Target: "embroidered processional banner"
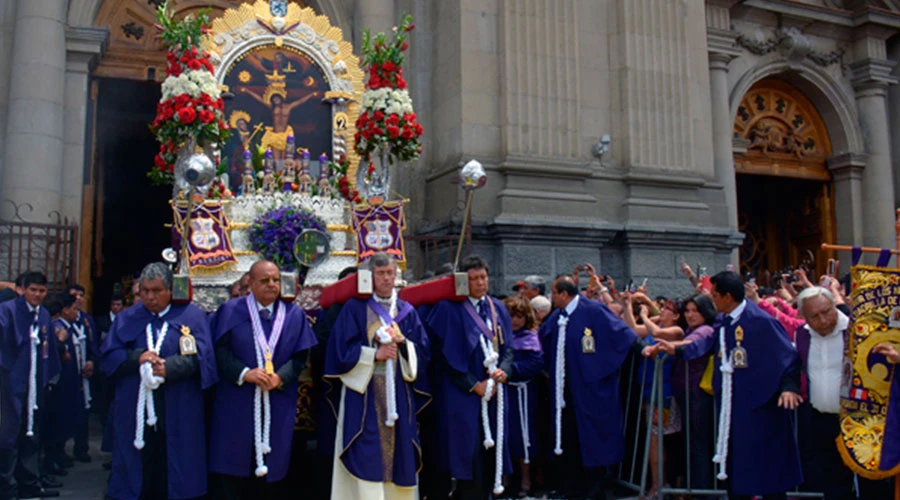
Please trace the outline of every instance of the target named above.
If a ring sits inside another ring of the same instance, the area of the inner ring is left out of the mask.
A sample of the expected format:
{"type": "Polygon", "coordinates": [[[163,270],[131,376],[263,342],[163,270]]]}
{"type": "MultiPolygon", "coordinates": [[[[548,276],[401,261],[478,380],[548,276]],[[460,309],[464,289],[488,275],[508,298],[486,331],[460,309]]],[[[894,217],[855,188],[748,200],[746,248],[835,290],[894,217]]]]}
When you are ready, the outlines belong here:
{"type": "MultiPolygon", "coordinates": [[[[223,207],[220,202],[208,201],[193,208],[190,221],[190,237],[188,243],[189,260],[191,271],[220,270],[224,267],[233,265],[237,262],[228,233],[228,221],[223,207]]],[[[187,206],[174,206],[173,249],[181,249],[183,223],[187,210],[187,206]]]]}
{"type": "Polygon", "coordinates": [[[353,229],[357,236],[358,262],[362,263],[377,252],[385,252],[394,257],[401,268],[405,268],[406,260],[403,232],[406,226],[405,214],[401,202],[389,202],[378,205],[362,205],[354,207],[351,212],[353,229]]]}
{"type": "Polygon", "coordinates": [[[841,434],[837,439],[837,445],[845,464],[861,476],[871,479],[881,479],[900,473],[900,407],[896,407],[900,401],[900,384],[894,382],[897,370],[883,355],[873,352],[874,347],[883,343],[900,343],[900,269],[866,266],[854,266],[851,270],[852,282],[851,301],[852,321],[844,340],[844,359],[842,373],[840,422],[841,434]],[[897,393],[891,402],[891,392],[897,393]]]}

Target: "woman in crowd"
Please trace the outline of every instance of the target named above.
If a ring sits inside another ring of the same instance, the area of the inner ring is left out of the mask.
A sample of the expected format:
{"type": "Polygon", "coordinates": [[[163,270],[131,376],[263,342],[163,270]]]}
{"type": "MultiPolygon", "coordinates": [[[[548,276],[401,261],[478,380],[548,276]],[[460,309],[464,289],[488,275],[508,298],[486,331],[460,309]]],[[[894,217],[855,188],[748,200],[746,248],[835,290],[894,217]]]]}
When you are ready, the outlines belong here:
{"type": "MultiPolygon", "coordinates": [[[[657,490],[664,481],[659,473],[660,467],[658,456],[659,437],[658,432],[658,420],[661,413],[663,421],[662,425],[664,437],[681,431],[681,419],[678,405],[674,399],[671,377],[673,361],[670,357],[664,361],[662,381],[663,387],[663,401],[649,412],[649,404],[652,388],[654,360],[644,360],[641,367],[641,373],[644,381],[644,393],[645,403],[648,408],[648,418],[654,423],[651,430],[649,455],[652,483],[647,498],[654,498],[657,490]],[[658,410],[662,406],[662,413],[658,410]]],[[[647,339],[652,343],[655,338],[677,341],[682,339],[684,335],[682,308],[676,301],[666,301],[659,313],[658,317],[650,318],[650,307],[643,298],[639,307],[640,325],[635,320],[635,297],[630,295],[626,297],[624,321],[639,336],[647,339]]]]}
{"type": "Polygon", "coordinates": [[[519,498],[530,496],[531,482],[530,457],[537,454],[535,427],[535,419],[537,395],[536,383],[533,379],[540,371],[543,365],[541,345],[538,336],[534,309],[526,299],[519,297],[509,297],[503,301],[510,313],[513,330],[512,343],[514,351],[514,362],[510,384],[516,391],[509,391],[509,449],[512,460],[519,465],[520,485],[519,498]]]}
{"type": "MultiPolygon", "coordinates": [[[[677,405],[684,411],[688,423],[687,436],[683,432],[684,442],[690,444],[690,487],[694,489],[703,489],[712,487],[712,456],[714,433],[713,418],[714,404],[712,395],[701,388],[701,380],[709,365],[711,356],[706,356],[690,361],[676,361],[673,366],[672,379],[673,390],[677,405]]],[[[716,309],[710,298],[703,294],[698,294],[686,300],[684,304],[684,316],[687,327],[684,342],[692,342],[715,334],[712,327],[716,314],[716,309]]],[[[679,469],[679,476],[686,476],[686,460],[679,469]]]]}

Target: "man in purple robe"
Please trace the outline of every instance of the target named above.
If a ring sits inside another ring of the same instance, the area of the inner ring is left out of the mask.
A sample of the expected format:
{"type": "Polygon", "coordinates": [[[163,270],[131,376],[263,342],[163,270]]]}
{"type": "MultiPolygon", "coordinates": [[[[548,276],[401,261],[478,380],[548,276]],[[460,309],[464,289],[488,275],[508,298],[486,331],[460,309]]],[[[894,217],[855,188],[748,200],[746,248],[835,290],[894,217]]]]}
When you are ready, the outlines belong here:
{"type": "Polygon", "coordinates": [[[85,391],[86,382],[93,374],[95,353],[87,341],[86,324],[77,322],[79,314],[76,296],[63,294],[58,297],[61,308],[58,318],[52,321],[51,328],[57,339],[61,365],[60,376],[55,381],[51,381],[44,421],[42,439],[45,451],[44,468],[46,473],[65,475],[60,469],[67,465],[64,449],[67,441],[76,437],[79,429],[88,424],[89,392],[85,391]]]}
{"type": "Polygon", "coordinates": [[[41,410],[45,403],[45,390],[50,379],[58,375],[60,370],[55,337],[49,330],[50,315],[41,304],[47,292],[47,279],[42,273],[30,272],[25,275],[23,282],[23,294],[17,298],[0,304],[0,500],[13,500],[17,498],[59,496],[59,491],[44,490],[40,482],[39,465],[39,433],[41,410]]]}
{"type": "Polygon", "coordinates": [[[331,498],[345,500],[378,498],[386,500],[417,498],[417,473],[422,464],[416,418],[418,411],[428,402],[428,395],[419,384],[424,382],[425,367],[429,357],[426,334],[416,312],[410,304],[398,298],[394,285],[397,274],[396,260],[385,253],[375,253],[367,264],[373,275],[374,295],[367,300],[350,299],[343,307],[331,331],[325,364],[325,380],[332,384],[329,400],[337,415],[338,426],[334,446],[335,453],[331,498]]]}
{"type": "Polygon", "coordinates": [[[250,295],[228,301],[217,312],[213,327],[221,383],[217,388],[214,401],[210,437],[210,472],[215,474],[211,483],[212,497],[221,500],[276,498],[281,487],[278,482],[285,478],[290,461],[300,373],[304,370],[308,350],[316,344],[316,339],[303,310],[293,304],[280,301],[281,277],[278,267],[270,261],[258,261],[250,269],[250,295]]]}
{"type": "Polygon", "coordinates": [[[171,304],[173,273],[164,263],[151,263],[144,267],[140,276],[140,303],[121,312],[113,323],[104,347],[99,367],[115,385],[114,417],[115,423],[113,461],[107,492],[108,498],[117,500],[188,499],[204,496],[207,491],[206,434],[202,391],[217,383],[215,357],[205,311],[192,304],[171,304]]]}
{"type": "MultiPolygon", "coordinates": [[[[75,307],[78,313],[77,318],[72,321],[76,336],[85,338],[80,343],[87,349],[88,357],[85,361],[89,363],[90,372],[93,373],[93,362],[99,350],[100,334],[93,317],[84,312],[85,294],[85,288],[81,285],[76,283],[68,286],[68,293],[76,298],[75,307]]],[[[73,453],[75,460],[85,463],[90,463],[89,444],[88,418],[78,421],[75,429],[73,453]]],[[[90,385],[88,385],[85,394],[88,408],[90,408],[92,398],[90,385]]]]}
{"type": "Polygon", "coordinates": [[[545,357],[546,369],[550,376],[551,405],[551,436],[557,461],[561,492],[572,498],[595,498],[603,495],[605,467],[621,462],[624,453],[623,418],[619,394],[618,370],[636,344],[641,342],[633,331],[604,305],[580,295],[577,287],[570,277],[560,277],[552,285],[551,298],[556,309],[546,318],[539,331],[545,357]]]}
{"type": "Polygon", "coordinates": [[[659,350],[690,360],[705,355],[715,349],[717,368],[714,372],[713,384],[719,404],[719,429],[715,461],[718,465],[718,480],[728,480],[729,499],[749,500],[755,495],[761,495],[764,500],[786,499],[785,492],[799,485],[803,479],[791,411],[800,405],[800,359],[783,328],[777,320],[745,299],[745,289],[739,274],[729,271],[724,271],[712,277],[712,298],[719,313],[714,326],[715,334],[677,348],[667,341],[659,340],[659,350]],[[723,376],[726,380],[727,391],[723,391],[723,376]]]}
{"type": "Polygon", "coordinates": [[[505,337],[512,334],[511,319],[503,303],[489,295],[488,265],[481,257],[473,255],[462,260],[460,270],[468,274],[469,296],[461,302],[443,300],[433,307],[426,321],[439,343],[440,351],[432,350],[435,361],[442,364],[434,392],[439,398],[441,464],[456,481],[454,498],[482,500],[503,488],[497,484],[497,477],[512,470],[507,444],[509,432],[501,432],[509,429],[507,406],[507,383],[512,370],[513,350],[505,337]],[[495,455],[499,449],[500,459],[495,455]]]}

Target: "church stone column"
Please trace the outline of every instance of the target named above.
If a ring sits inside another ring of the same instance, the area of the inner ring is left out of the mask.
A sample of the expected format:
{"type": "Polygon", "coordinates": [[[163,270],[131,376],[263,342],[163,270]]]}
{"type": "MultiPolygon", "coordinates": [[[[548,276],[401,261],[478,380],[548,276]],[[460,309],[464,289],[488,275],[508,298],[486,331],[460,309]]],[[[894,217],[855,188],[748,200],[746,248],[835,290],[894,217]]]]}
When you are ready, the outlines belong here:
{"type": "Polygon", "coordinates": [[[357,5],[357,13],[356,32],[357,36],[355,44],[359,50],[362,46],[362,33],[364,29],[369,29],[371,33],[385,32],[389,37],[391,29],[397,22],[394,9],[394,0],[358,0],[357,5]]]}
{"type": "MultiPolygon", "coordinates": [[[[709,67],[714,174],[716,182],[722,186],[727,216],[727,227],[734,233],[738,233],[738,210],[732,139],[734,118],[730,110],[728,82],[728,67],[730,62],[741,53],[734,48],[735,35],[726,29],[728,16],[727,11],[730,5],[717,6],[707,5],[711,12],[719,11],[720,16],[711,16],[712,20],[721,27],[707,27],[707,35],[709,67]]],[[[736,247],[731,253],[732,264],[738,265],[738,251],[736,247]]]]}
{"type": "Polygon", "coordinates": [[[893,181],[893,174],[891,168],[891,151],[887,113],[887,86],[897,80],[889,75],[894,63],[883,59],[866,58],[851,64],[853,86],[856,92],[856,99],[860,124],[864,139],[867,158],[862,178],[862,189],[863,245],[886,248],[894,248],[896,244],[894,228],[895,216],[894,211],[895,207],[893,181]]]}
{"type": "Polygon", "coordinates": [[[62,164],[64,137],[64,102],[66,61],[65,52],[65,30],[66,0],[17,0],[9,97],[2,189],[3,201],[0,215],[7,219],[15,213],[8,199],[17,205],[29,203],[34,211],[23,210],[19,213],[28,220],[48,222],[48,214],[61,209],[62,164]]]}
{"type": "Polygon", "coordinates": [[[108,30],[95,28],[68,28],[66,32],[66,61],[64,114],[65,119],[63,162],[64,166],[61,185],[62,202],[60,214],[78,223],[82,220],[83,186],[90,183],[90,153],[87,149],[90,145],[86,135],[88,122],[91,118],[88,113],[88,91],[91,72],[104,51],[109,35],[108,30]]]}
{"type": "MultiPolygon", "coordinates": [[[[15,13],[16,2],[0,2],[0,152],[4,151],[8,109],[9,85],[11,71],[11,64],[13,41],[15,30],[15,13]]],[[[0,178],[2,178],[4,159],[0,153],[0,178]]]]}

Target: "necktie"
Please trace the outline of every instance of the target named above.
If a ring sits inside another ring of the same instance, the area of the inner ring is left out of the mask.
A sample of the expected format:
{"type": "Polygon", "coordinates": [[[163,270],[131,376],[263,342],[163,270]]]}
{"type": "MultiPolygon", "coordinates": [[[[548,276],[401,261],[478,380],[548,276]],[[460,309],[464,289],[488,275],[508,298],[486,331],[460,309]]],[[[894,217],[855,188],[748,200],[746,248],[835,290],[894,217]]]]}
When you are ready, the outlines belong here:
{"type": "Polygon", "coordinates": [[[566,309],[562,309],[560,313],[560,316],[563,317],[568,317],[569,315],[566,309]]]}
{"type": "Polygon", "coordinates": [[[486,300],[483,298],[479,300],[477,309],[479,315],[486,324],[488,321],[487,307],[486,300]]]}
{"type": "Polygon", "coordinates": [[[259,311],[260,317],[263,320],[269,320],[271,316],[271,312],[266,308],[264,308],[259,311]]]}

